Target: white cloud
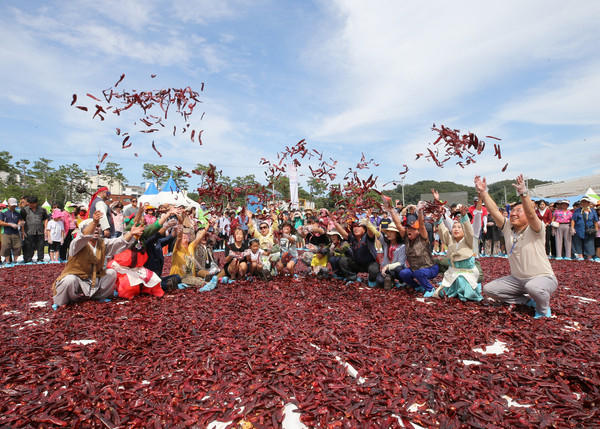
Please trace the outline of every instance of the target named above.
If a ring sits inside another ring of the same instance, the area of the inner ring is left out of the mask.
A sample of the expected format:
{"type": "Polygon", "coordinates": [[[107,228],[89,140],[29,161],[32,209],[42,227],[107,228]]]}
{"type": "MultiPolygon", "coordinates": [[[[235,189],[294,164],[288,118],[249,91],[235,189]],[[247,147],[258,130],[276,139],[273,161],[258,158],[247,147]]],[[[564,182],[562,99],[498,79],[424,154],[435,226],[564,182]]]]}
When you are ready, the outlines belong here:
{"type": "Polygon", "coordinates": [[[499,118],[506,121],[528,122],[538,124],[565,125],[600,125],[600,108],[598,104],[600,97],[600,76],[597,72],[600,68],[600,61],[586,66],[584,70],[572,70],[569,75],[554,79],[550,82],[545,82],[541,85],[531,90],[521,98],[503,107],[498,114],[499,118]]]}
{"type": "Polygon", "coordinates": [[[369,139],[365,128],[417,117],[424,114],[432,115],[440,109],[460,108],[474,94],[488,86],[516,74],[541,69],[549,56],[555,62],[576,57],[584,60],[588,53],[598,49],[598,41],[600,33],[597,21],[600,4],[588,4],[589,8],[577,8],[561,2],[506,2],[491,4],[471,1],[455,3],[436,1],[427,4],[383,1],[365,2],[344,0],[336,3],[339,16],[343,23],[341,30],[333,39],[324,43],[320,49],[316,46],[309,47],[336,79],[331,91],[344,96],[331,95],[339,101],[340,109],[329,114],[315,133],[318,138],[329,139],[352,136],[361,140],[369,139]]]}

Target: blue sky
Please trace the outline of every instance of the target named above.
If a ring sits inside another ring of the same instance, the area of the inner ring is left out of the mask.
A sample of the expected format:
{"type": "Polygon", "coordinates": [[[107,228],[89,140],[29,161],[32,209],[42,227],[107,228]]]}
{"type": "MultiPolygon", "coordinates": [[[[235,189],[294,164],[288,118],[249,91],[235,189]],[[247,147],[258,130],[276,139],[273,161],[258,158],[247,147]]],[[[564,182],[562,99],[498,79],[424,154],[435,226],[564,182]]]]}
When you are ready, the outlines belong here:
{"type": "MultiPolygon", "coordinates": [[[[140,184],[143,162],[177,165],[190,169],[199,163],[216,165],[231,177],[253,174],[261,181],[264,176],[260,158],[276,160],[276,153],[304,138],[314,148],[339,161],[341,175],[360,160],[362,151],[381,165],[367,173],[379,176],[379,184],[398,179],[403,163],[410,167],[405,183],[427,179],[448,180],[471,185],[474,174],[484,175],[490,182],[513,178],[520,173],[532,178],[558,181],[600,172],[600,1],[409,2],[391,1],[285,1],[265,0],[79,1],[4,1],[0,7],[0,150],[10,150],[13,160],[44,157],[54,160],[54,165],[76,162],[83,168],[94,168],[99,152],[121,165],[130,184],[140,184]],[[192,121],[193,128],[203,129],[203,146],[190,142],[188,135],[135,135],[132,148],[123,151],[115,127],[127,129],[135,118],[110,116],[103,123],[70,106],[73,92],[83,100],[87,92],[98,95],[116,82],[122,73],[127,74],[119,88],[140,90],[190,86],[198,91],[204,81],[201,110],[207,114],[192,121]],[[430,128],[434,124],[501,138],[503,160],[493,157],[493,139],[475,164],[462,169],[449,161],[443,169],[415,156],[437,138],[430,128]],[[153,139],[164,158],[159,158],[150,146],[153,139]]],[[[306,162],[299,173],[309,174],[306,162]]]]}

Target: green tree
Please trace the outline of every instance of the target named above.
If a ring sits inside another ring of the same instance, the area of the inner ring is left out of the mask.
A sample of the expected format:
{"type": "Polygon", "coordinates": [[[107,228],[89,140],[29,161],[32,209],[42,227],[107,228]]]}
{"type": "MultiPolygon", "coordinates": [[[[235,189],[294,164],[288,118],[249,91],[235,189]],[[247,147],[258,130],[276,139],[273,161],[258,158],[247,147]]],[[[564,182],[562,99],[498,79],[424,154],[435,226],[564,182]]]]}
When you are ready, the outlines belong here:
{"type": "Polygon", "coordinates": [[[157,164],[145,163],[143,166],[143,172],[142,177],[148,180],[156,181],[157,187],[160,187],[165,184],[171,175],[180,189],[188,190],[188,179],[180,174],[179,169],[172,169],[163,164],[157,164]]]}
{"type": "Polygon", "coordinates": [[[117,163],[109,161],[105,164],[101,170],[101,174],[107,178],[109,185],[111,185],[117,182],[123,184],[126,182],[126,179],[122,172],[122,167],[117,163]]]}
{"type": "Polygon", "coordinates": [[[8,151],[0,151],[0,172],[11,172],[16,168],[12,165],[11,161],[13,157],[12,156],[8,151]]]}
{"type": "Polygon", "coordinates": [[[75,191],[75,186],[79,183],[85,183],[87,179],[87,175],[85,170],[81,169],[78,164],[73,163],[69,165],[60,165],[57,170],[57,175],[59,175],[63,181],[65,192],[64,202],[79,200],[80,194],[75,191]]]}

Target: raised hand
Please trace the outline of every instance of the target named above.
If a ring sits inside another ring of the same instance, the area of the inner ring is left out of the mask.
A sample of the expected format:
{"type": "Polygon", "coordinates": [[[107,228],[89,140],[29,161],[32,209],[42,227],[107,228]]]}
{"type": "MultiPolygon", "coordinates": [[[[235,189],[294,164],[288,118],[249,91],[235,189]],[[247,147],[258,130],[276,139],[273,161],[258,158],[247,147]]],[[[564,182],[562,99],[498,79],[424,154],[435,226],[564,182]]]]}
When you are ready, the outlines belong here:
{"type": "Polygon", "coordinates": [[[524,178],[522,174],[520,174],[516,179],[516,183],[511,184],[515,188],[518,195],[522,195],[527,193],[527,189],[526,184],[524,178]]]}
{"type": "Polygon", "coordinates": [[[475,186],[478,192],[482,193],[487,191],[487,186],[486,179],[479,176],[475,176],[474,181],[475,186]]]}

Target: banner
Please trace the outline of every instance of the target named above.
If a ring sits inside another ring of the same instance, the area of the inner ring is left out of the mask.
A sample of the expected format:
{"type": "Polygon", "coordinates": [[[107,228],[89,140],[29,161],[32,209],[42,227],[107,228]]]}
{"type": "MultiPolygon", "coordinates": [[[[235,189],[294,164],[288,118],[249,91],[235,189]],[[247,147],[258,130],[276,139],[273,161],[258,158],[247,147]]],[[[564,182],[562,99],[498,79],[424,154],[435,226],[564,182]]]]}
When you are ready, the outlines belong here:
{"type": "Polygon", "coordinates": [[[288,175],[289,179],[290,195],[291,209],[298,209],[298,175],[297,171],[296,166],[292,164],[288,164],[288,175]]]}

